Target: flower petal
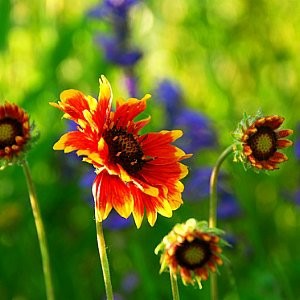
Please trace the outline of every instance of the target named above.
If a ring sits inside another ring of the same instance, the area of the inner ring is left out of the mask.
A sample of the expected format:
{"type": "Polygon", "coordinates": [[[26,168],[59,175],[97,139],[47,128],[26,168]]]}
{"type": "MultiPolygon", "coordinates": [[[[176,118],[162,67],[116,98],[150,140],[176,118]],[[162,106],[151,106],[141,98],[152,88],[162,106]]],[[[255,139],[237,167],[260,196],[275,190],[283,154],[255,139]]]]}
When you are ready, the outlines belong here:
{"type": "Polygon", "coordinates": [[[139,189],[132,184],[131,185],[130,187],[132,195],[134,199],[134,205],[133,212],[132,212],[135,223],[138,229],[139,228],[140,228],[143,218],[144,214],[144,203],[143,201],[144,193],[139,189]]]}
{"type": "Polygon", "coordinates": [[[283,117],[276,115],[272,115],[274,116],[269,116],[261,119],[265,119],[265,124],[264,122],[263,126],[268,126],[274,130],[275,130],[281,126],[281,125],[284,121],[284,117],[283,117]]]}
{"type": "Polygon", "coordinates": [[[98,104],[96,110],[93,115],[93,119],[100,133],[102,132],[104,125],[107,121],[109,117],[111,111],[112,99],[112,92],[111,87],[108,80],[107,80],[105,76],[102,75],[99,81],[100,86],[100,90],[98,98],[98,104]]]}
{"type": "Polygon", "coordinates": [[[54,144],[53,149],[56,150],[64,150],[65,153],[69,153],[69,152],[81,149],[92,151],[97,149],[94,142],[87,137],[85,133],[78,131],[72,131],[65,134],[54,144]]]}
{"type": "Polygon", "coordinates": [[[135,117],[146,109],[146,102],[150,97],[150,95],[145,95],[144,99],[139,100],[135,98],[131,98],[126,101],[126,102],[122,99],[118,99],[117,101],[117,105],[115,113],[113,118],[115,123],[118,127],[127,128],[128,124],[128,123],[132,122],[135,117]]]}
{"type": "Polygon", "coordinates": [[[107,212],[110,206],[114,208],[121,217],[128,218],[131,213],[133,209],[133,198],[129,189],[124,182],[122,182],[118,176],[110,175],[105,170],[98,174],[94,182],[93,187],[93,195],[95,200],[96,206],[99,211],[99,216],[104,220],[107,216],[107,212]]]}
{"type": "Polygon", "coordinates": [[[132,133],[136,134],[145,126],[150,122],[151,118],[150,115],[149,117],[142,120],[138,121],[134,123],[134,128],[130,131],[132,131],[132,133]]]}
{"type": "Polygon", "coordinates": [[[289,140],[285,139],[281,139],[277,140],[277,148],[283,148],[288,147],[294,144],[293,143],[293,142],[289,140]]]}
{"type": "Polygon", "coordinates": [[[95,108],[97,104],[97,100],[91,97],[87,97],[81,92],[77,90],[71,89],[63,91],[60,95],[60,97],[61,101],[58,101],[58,104],[50,102],[52,103],[49,104],[61,110],[65,113],[63,117],[66,118],[73,120],[78,123],[78,119],[83,119],[83,111],[86,110],[93,111],[95,108]]]}
{"type": "Polygon", "coordinates": [[[112,208],[112,205],[105,196],[104,190],[106,190],[110,187],[108,187],[104,184],[103,183],[103,177],[104,173],[103,172],[99,174],[98,174],[95,179],[92,187],[92,191],[95,203],[95,208],[96,206],[95,213],[96,221],[102,222],[105,218],[106,219],[112,208]]]}
{"type": "Polygon", "coordinates": [[[284,130],[280,130],[276,132],[277,138],[281,138],[286,137],[292,134],[293,134],[293,130],[289,129],[282,129],[284,130]]]}
{"type": "Polygon", "coordinates": [[[280,152],[275,152],[273,156],[270,159],[269,157],[269,161],[277,163],[283,162],[289,159],[288,158],[285,154],[284,154],[280,152]]]}
{"type": "Polygon", "coordinates": [[[174,130],[172,131],[163,131],[156,133],[149,133],[139,137],[139,142],[144,152],[145,156],[153,157],[157,159],[156,162],[154,160],[153,163],[160,164],[167,162],[169,163],[173,160],[177,161],[186,158],[190,155],[186,155],[185,152],[171,144],[169,144],[182,136],[182,130],[174,130]]]}
{"type": "Polygon", "coordinates": [[[144,179],[145,181],[153,186],[161,185],[165,185],[166,183],[170,183],[172,184],[186,176],[188,172],[188,170],[187,166],[177,162],[172,164],[164,165],[159,165],[151,164],[151,162],[145,164],[141,173],[140,174],[144,179]]]}

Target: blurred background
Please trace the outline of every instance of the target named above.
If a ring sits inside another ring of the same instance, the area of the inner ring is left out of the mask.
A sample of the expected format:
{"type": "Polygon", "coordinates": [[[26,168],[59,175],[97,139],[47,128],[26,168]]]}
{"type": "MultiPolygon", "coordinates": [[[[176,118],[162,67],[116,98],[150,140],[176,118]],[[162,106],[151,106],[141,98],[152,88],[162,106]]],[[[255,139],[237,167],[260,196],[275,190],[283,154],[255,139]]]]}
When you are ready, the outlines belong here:
{"type": "MultiPolygon", "coordinates": [[[[103,223],[111,269],[112,281],[116,299],[172,299],[168,273],[159,274],[159,257],[154,254],[154,248],[176,223],[185,222],[190,216],[199,220],[208,218],[208,185],[211,169],[220,154],[232,141],[232,133],[245,112],[252,115],[261,108],[265,115],[278,114],[286,118],[283,127],[294,129],[294,146],[284,151],[289,157],[289,161],[280,165],[280,170],[267,174],[244,170],[242,165],[227,159],[222,168],[218,189],[219,193],[218,227],[226,231],[226,238],[233,246],[224,251],[231,263],[220,268],[219,285],[220,299],[295,299],[299,298],[300,252],[299,234],[300,226],[300,174],[299,109],[300,99],[300,2],[271,0],[208,0],[106,0],[102,2],[73,0],[0,0],[0,102],[9,101],[19,104],[29,113],[40,133],[40,139],[28,156],[38,195],[47,235],[56,299],[106,299],[97,248],[91,189],[93,170],[73,155],[51,150],[52,146],[71,124],[61,119],[62,113],[48,105],[48,101],[58,101],[60,92],[71,87],[96,97],[98,93],[98,78],[103,73],[111,83],[115,98],[133,96],[140,98],[147,93],[153,94],[143,117],[151,115],[153,119],[145,131],[179,128],[184,130],[185,135],[177,144],[195,156],[187,161],[191,172],[185,180],[184,205],[169,219],[159,216],[153,229],[145,220],[138,231],[131,218],[124,220],[113,214],[103,223]]],[[[0,171],[0,300],[46,299],[39,246],[22,168],[15,166],[0,171]]],[[[209,282],[204,282],[202,291],[192,286],[184,287],[179,279],[179,290],[182,299],[209,299],[209,282]]]]}

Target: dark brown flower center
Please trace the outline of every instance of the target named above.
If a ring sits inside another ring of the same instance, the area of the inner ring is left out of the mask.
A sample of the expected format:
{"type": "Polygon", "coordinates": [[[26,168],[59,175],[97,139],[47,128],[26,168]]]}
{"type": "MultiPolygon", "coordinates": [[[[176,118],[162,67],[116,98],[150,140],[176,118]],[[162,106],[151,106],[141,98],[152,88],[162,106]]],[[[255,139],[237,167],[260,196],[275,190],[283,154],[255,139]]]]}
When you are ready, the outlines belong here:
{"type": "Polygon", "coordinates": [[[132,133],[129,133],[122,129],[113,128],[104,134],[104,138],[108,146],[110,154],[110,158],[114,163],[118,163],[120,165],[130,174],[134,174],[141,170],[146,160],[143,159],[144,154],[139,143],[136,138],[132,133]]]}
{"type": "Polygon", "coordinates": [[[3,149],[8,146],[12,146],[15,142],[15,137],[18,136],[22,136],[23,134],[22,124],[15,119],[7,117],[7,118],[0,119],[0,149],[3,149]]]}
{"type": "Polygon", "coordinates": [[[252,151],[252,154],[256,160],[260,161],[267,160],[276,152],[277,148],[277,139],[276,134],[272,128],[266,126],[262,126],[257,128],[258,129],[256,133],[249,137],[248,142],[249,145],[252,151]]]}
{"type": "Polygon", "coordinates": [[[176,259],[179,265],[188,269],[192,270],[203,267],[210,259],[212,253],[210,249],[210,244],[207,242],[200,239],[195,239],[191,242],[187,241],[187,240],[177,247],[175,254],[176,259]]]}

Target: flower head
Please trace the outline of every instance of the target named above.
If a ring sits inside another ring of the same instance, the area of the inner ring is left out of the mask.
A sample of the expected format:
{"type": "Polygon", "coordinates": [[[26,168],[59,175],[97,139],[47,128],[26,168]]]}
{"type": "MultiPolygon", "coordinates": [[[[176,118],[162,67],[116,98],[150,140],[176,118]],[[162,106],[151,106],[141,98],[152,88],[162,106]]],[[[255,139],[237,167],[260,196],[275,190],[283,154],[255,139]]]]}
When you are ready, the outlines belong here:
{"type": "Polygon", "coordinates": [[[17,162],[22,159],[29,147],[29,142],[32,138],[31,131],[28,114],[20,107],[17,104],[6,103],[0,106],[0,167],[3,168],[7,165],[17,162]]]}
{"type": "Polygon", "coordinates": [[[113,208],[124,218],[128,218],[132,212],[137,228],[141,225],[145,210],[149,223],[153,226],[157,218],[157,213],[167,217],[171,217],[172,211],[178,208],[182,203],[181,194],[183,190],[183,184],[179,181],[188,174],[187,167],[179,161],[188,157],[185,152],[171,144],[183,134],[180,130],[155,132],[139,135],[140,130],[149,122],[150,118],[134,121],[135,117],[145,110],[147,101],[151,95],[146,96],[140,100],[131,98],[126,101],[122,99],[117,100],[115,112],[112,108],[112,93],[110,85],[106,78],[102,76],[100,82],[100,92],[98,101],[90,96],[85,96],[82,92],[75,90],[67,90],[62,92],[58,103],[49,103],[65,112],[63,117],[75,121],[78,125],[77,130],[68,132],[62,136],[53,148],[57,150],[62,150],[66,153],[74,151],[86,161],[94,166],[97,174],[92,188],[96,209],[96,221],[104,221],[113,208]]]}
{"type": "Polygon", "coordinates": [[[185,223],[176,225],[172,230],[155,249],[156,254],[162,252],[160,260],[161,266],[160,272],[169,269],[176,277],[176,274],[180,274],[184,285],[197,283],[201,289],[201,280],[207,280],[210,272],[216,272],[217,266],[223,264],[223,258],[221,257],[222,249],[221,247],[228,244],[219,236],[224,232],[215,228],[209,228],[206,221],[198,222],[194,219],[189,219],[185,223]]]}
{"type": "Polygon", "coordinates": [[[284,138],[292,134],[294,130],[288,129],[284,129],[280,130],[278,129],[284,121],[283,117],[276,115],[263,117],[259,112],[257,116],[253,117],[245,115],[234,134],[235,139],[238,141],[235,151],[235,159],[243,162],[248,167],[252,166],[258,169],[271,170],[278,169],[278,164],[287,160],[288,158],[286,155],[278,151],[279,149],[291,146],[293,143],[289,140],[284,138]]]}

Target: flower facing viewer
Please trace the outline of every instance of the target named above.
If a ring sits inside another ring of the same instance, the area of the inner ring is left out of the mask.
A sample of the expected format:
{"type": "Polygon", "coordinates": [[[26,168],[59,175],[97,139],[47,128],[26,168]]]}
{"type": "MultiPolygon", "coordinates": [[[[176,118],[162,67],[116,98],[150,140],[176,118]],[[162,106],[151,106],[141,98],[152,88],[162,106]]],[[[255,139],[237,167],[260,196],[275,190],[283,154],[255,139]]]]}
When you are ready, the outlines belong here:
{"type": "Polygon", "coordinates": [[[31,133],[28,114],[21,108],[17,104],[5,103],[4,105],[0,105],[0,166],[4,167],[8,164],[14,163],[15,162],[22,158],[28,148],[31,137],[31,133]]]}
{"type": "Polygon", "coordinates": [[[95,167],[97,175],[94,181],[92,189],[96,208],[96,219],[100,222],[105,219],[113,208],[123,217],[127,219],[132,212],[137,227],[140,227],[145,211],[150,225],[154,225],[158,213],[167,217],[172,216],[172,211],[178,208],[182,203],[181,194],[183,190],[183,184],[179,181],[188,174],[187,167],[179,162],[189,156],[180,149],[170,144],[182,135],[181,130],[165,131],[140,135],[139,131],[149,122],[150,118],[134,121],[135,117],[145,110],[147,101],[151,96],[147,95],[141,100],[131,98],[126,101],[122,99],[117,100],[115,112],[112,108],[112,93],[110,84],[103,75],[100,80],[100,92],[98,101],[90,96],[85,96],[82,92],[75,90],[67,90],[61,93],[59,103],[50,103],[64,112],[64,117],[74,121],[78,124],[77,131],[66,132],[53,147],[56,150],[62,150],[66,153],[76,151],[79,156],[83,156],[83,160],[91,164],[95,167]]]}
{"type": "Polygon", "coordinates": [[[234,136],[239,143],[235,150],[235,159],[243,162],[247,166],[252,166],[258,169],[271,170],[278,169],[278,164],[287,160],[288,158],[286,155],[278,151],[279,149],[291,146],[293,143],[289,140],[284,138],[294,133],[292,129],[285,129],[279,130],[278,128],[282,125],[284,118],[277,115],[268,116],[264,117],[259,114],[258,116],[252,117],[246,115],[234,133],[234,136]]]}
{"type": "Polygon", "coordinates": [[[185,223],[176,225],[172,230],[155,249],[156,254],[162,252],[160,260],[161,266],[160,272],[169,269],[173,276],[180,275],[184,284],[193,284],[197,282],[201,289],[201,280],[207,280],[209,276],[209,272],[216,272],[217,266],[223,264],[223,260],[221,257],[222,249],[221,247],[228,244],[219,236],[224,233],[220,230],[215,228],[209,228],[206,221],[198,222],[194,219],[189,219],[185,223]]]}

